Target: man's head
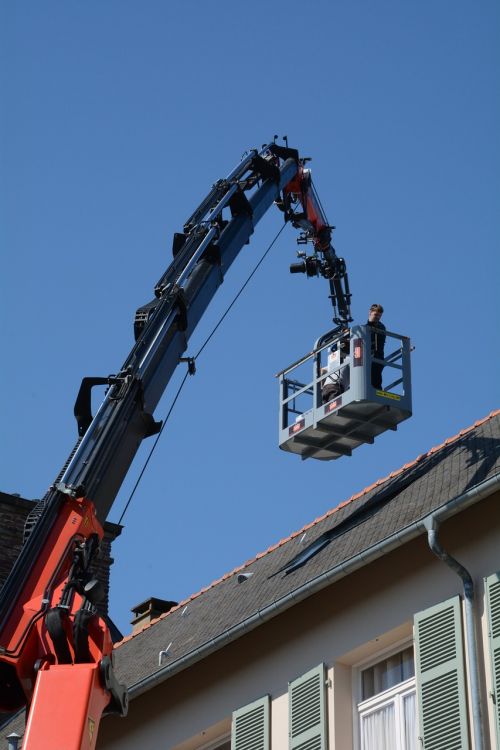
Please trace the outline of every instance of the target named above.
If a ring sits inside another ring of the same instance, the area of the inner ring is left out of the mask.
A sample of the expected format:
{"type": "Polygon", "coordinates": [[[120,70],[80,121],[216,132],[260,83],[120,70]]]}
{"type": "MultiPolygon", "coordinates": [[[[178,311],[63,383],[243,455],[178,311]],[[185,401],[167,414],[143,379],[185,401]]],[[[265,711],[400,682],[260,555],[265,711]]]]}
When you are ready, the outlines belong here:
{"type": "Polygon", "coordinates": [[[382,305],[378,304],[372,304],[369,310],[368,319],[368,323],[374,323],[379,322],[381,318],[384,311],[382,305]]]}

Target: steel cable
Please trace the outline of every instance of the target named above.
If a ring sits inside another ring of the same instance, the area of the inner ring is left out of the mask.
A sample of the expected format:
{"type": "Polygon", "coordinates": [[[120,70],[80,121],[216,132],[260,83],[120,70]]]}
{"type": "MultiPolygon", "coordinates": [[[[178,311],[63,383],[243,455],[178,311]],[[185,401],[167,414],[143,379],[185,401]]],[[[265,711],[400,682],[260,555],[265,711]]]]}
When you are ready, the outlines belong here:
{"type": "MultiPolygon", "coordinates": [[[[144,474],[155,449],[162,434],[164,428],[170,416],[187,379],[189,371],[186,371],[169,409],[162,423],[162,427],[158,433],[126,503],[117,524],[121,524],[144,474]]],[[[248,277],[231,302],[194,357],[195,361],[199,357],[247,286],[263,262],[281,234],[286,224],[285,222],[271,242],[248,277]]]]}

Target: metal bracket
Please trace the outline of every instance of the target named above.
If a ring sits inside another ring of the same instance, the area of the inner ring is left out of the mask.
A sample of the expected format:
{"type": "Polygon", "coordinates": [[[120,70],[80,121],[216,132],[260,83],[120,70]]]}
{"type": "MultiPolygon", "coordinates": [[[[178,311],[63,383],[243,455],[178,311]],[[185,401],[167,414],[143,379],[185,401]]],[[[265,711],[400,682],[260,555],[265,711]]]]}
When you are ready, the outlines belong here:
{"type": "Polygon", "coordinates": [[[128,711],[128,695],[126,686],[118,682],[113,669],[112,657],[108,656],[104,656],[100,663],[100,674],[102,683],[111,695],[111,700],[105,710],[103,715],[114,714],[118,714],[122,716],[126,716],[128,711]]]}
{"type": "Polygon", "coordinates": [[[178,362],[186,362],[188,366],[188,371],[189,375],[193,375],[196,373],[196,369],[195,358],[193,357],[180,357],[178,362]]]}
{"type": "MultiPolygon", "coordinates": [[[[258,155],[256,155],[252,161],[252,169],[259,174],[258,175],[264,179],[268,179],[278,184],[280,180],[280,169],[269,161],[258,155]]],[[[278,146],[275,148],[283,148],[278,146]]]]}
{"type": "MultiPolygon", "coordinates": [[[[285,160],[290,158],[299,163],[299,154],[297,149],[290,148],[287,146],[282,146],[275,143],[270,145],[269,150],[273,155],[285,160]]],[[[286,145],[288,142],[286,139],[286,145]]],[[[302,161],[306,161],[303,158],[302,161]]]]}
{"type": "Polygon", "coordinates": [[[241,190],[236,191],[229,201],[229,206],[233,217],[239,215],[246,215],[251,217],[253,215],[253,211],[250,203],[243,190],[239,189],[241,190]]]}
{"type": "Polygon", "coordinates": [[[188,317],[187,313],[188,311],[187,304],[185,298],[184,290],[176,285],[172,289],[172,294],[175,294],[175,300],[178,308],[178,312],[176,318],[178,330],[182,332],[186,330],[188,326],[188,317]]]}
{"type": "Polygon", "coordinates": [[[69,496],[73,498],[83,497],[85,495],[85,491],[84,487],[80,485],[78,486],[73,485],[62,482],[57,482],[51,487],[61,493],[69,496]]]}
{"type": "Polygon", "coordinates": [[[122,379],[114,377],[83,377],[81,384],[74,406],[74,414],[77,421],[79,437],[83,436],[93,420],[91,408],[91,391],[94,386],[99,385],[115,385],[123,382],[122,379]]]}

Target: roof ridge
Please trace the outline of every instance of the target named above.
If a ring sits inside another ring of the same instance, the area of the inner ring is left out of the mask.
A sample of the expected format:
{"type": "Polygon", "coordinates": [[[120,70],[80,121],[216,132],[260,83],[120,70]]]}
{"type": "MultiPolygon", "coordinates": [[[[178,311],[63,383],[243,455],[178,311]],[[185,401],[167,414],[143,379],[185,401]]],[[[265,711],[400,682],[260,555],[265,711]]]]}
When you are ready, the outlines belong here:
{"type": "Polygon", "coordinates": [[[387,476],[378,480],[346,500],[340,503],[312,521],[262,552],[258,553],[253,557],[177,604],[167,612],[160,615],[148,623],[140,630],[127,636],[113,646],[116,648],[132,639],[150,627],[179,609],[185,607],[192,601],[210,589],[239,572],[243,570],[251,564],[308,530],[346,506],[359,499],[375,488],[415,466],[429,456],[432,455],[458,440],[481,425],[500,414],[500,409],[495,409],[485,417],[479,420],[426,452],[419,455],[412,461],[407,463],[387,476]]]}

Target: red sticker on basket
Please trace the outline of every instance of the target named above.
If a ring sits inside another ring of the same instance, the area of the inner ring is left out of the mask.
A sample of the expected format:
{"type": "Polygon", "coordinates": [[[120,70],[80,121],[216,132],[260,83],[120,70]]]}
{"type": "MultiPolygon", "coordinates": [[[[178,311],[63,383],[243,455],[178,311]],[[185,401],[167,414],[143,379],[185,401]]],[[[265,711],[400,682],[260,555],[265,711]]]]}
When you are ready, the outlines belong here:
{"type": "Polygon", "coordinates": [[[327,414],[331,413],[333,411],[339,407],[342,403],[342,398],[340,397],[324,406],[324,413],[327,414]]]}
{"type": "Polygon", "coordinates": [[[296,422],[296,423],[289,427],[289,436],[295,434],[301,430],[305,425],[305,421],[306,420],[302,419],[301,420],[296,422]]]}

